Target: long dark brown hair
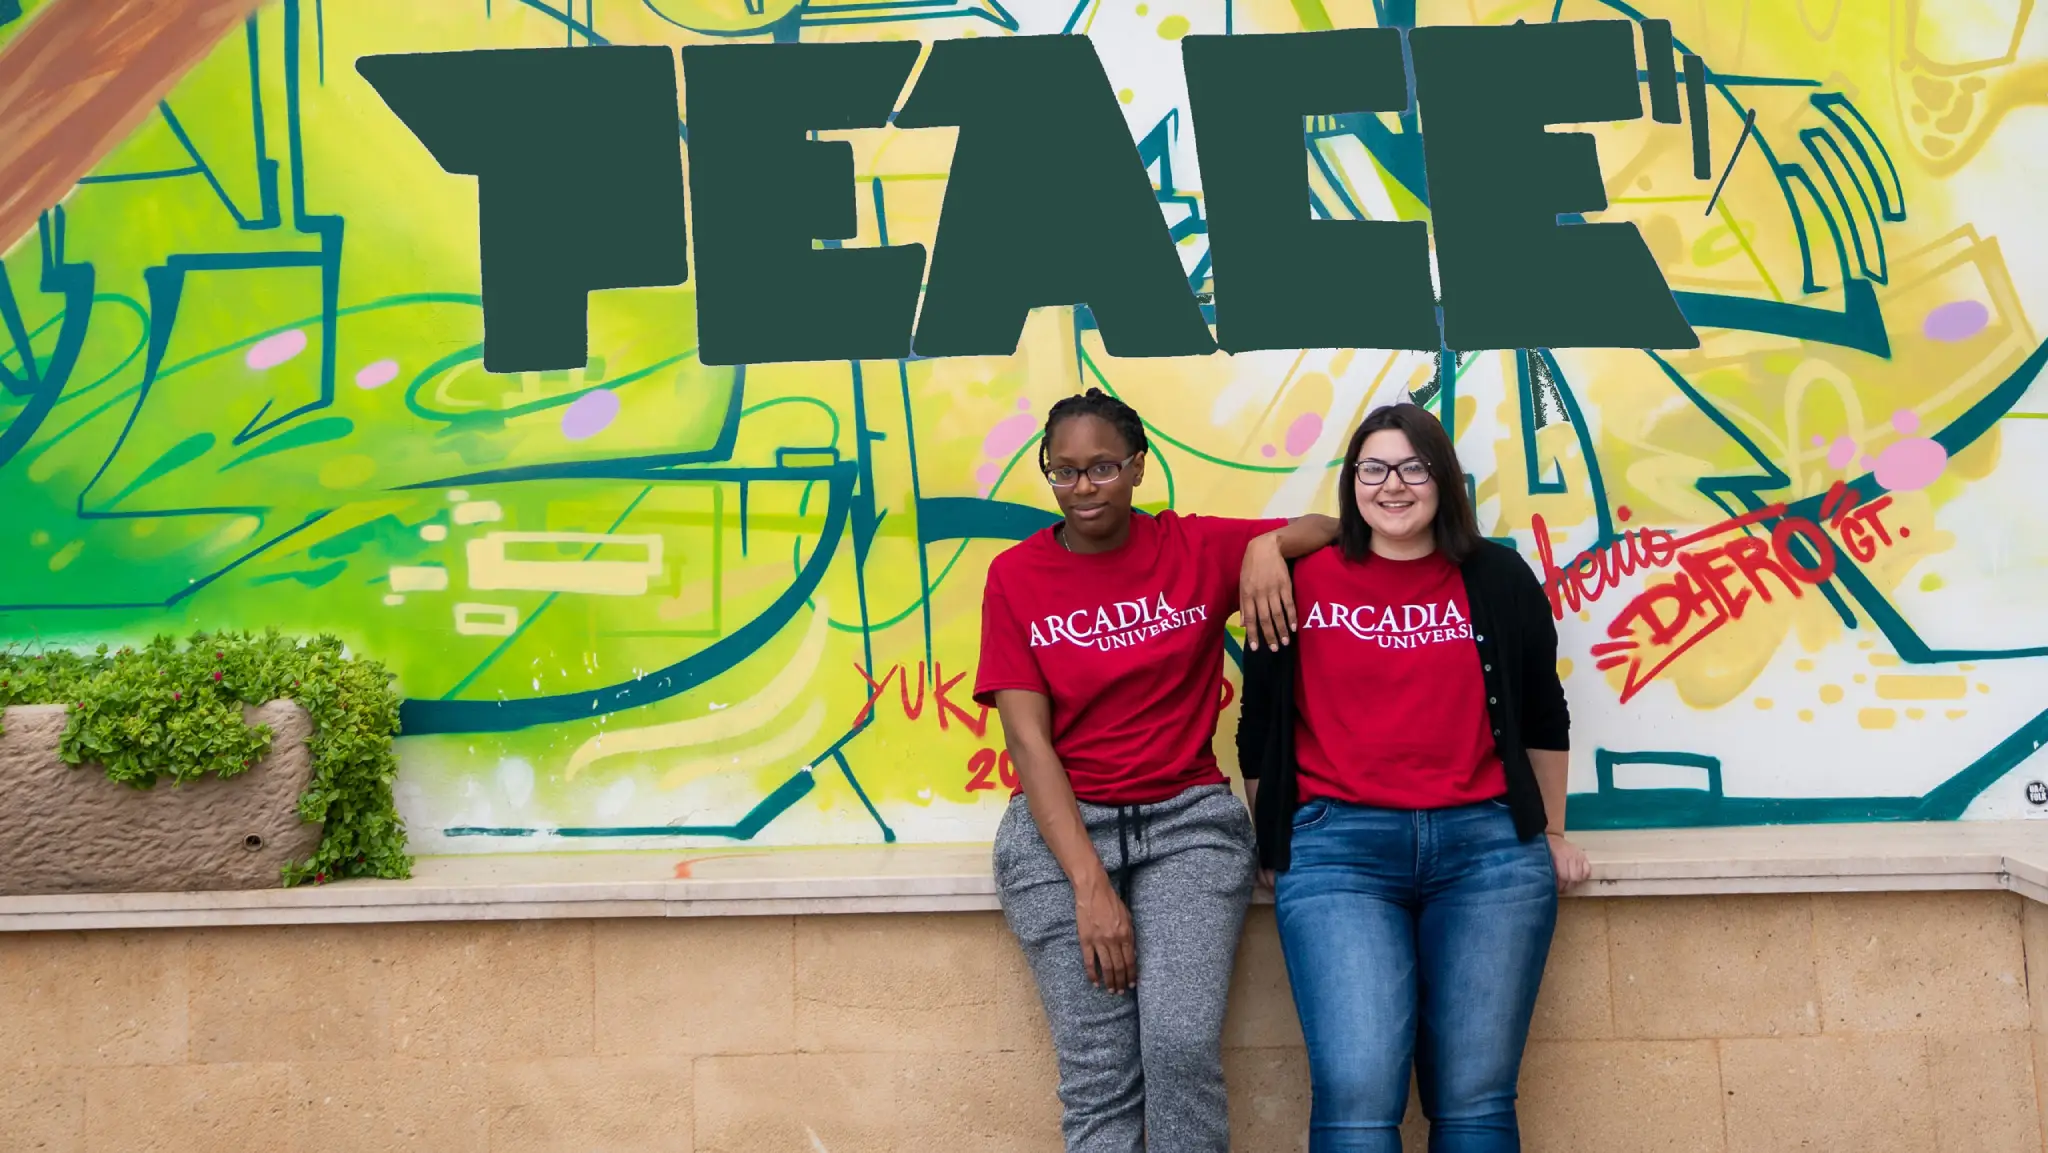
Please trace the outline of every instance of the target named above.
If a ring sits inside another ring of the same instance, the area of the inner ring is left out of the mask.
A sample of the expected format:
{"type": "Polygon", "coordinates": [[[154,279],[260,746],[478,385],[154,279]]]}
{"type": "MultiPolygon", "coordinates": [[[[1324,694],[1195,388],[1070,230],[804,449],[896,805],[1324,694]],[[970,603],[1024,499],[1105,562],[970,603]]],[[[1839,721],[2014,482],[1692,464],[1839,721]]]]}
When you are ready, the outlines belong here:
{"type": "Polygon", "coordinates": [[[1432,525],[1436,549],[1454,565],[1463,563],[1483,543],[1463,473],[1450,437],[1440,422],[1425,409],[1412,403],[1400,403],[1371,411],[1351,437],[1342,462],[1338,495],[1340,526],[1338,544],[1348,561],[1364,561],[1370,553],[1371,530],[1360,509],[1354,473],[1363,444],[1376,431],[1395,430],[1404,433],[1417,455],[1426,463],[1439,499],[1432,525]]]}

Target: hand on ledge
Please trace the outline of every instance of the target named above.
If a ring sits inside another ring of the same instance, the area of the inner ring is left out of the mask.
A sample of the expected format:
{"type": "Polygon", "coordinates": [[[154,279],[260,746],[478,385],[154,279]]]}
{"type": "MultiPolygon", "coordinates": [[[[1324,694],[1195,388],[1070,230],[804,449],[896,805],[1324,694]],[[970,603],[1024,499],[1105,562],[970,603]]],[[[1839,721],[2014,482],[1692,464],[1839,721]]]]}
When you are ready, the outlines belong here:
{"type": "Polygon", "coordinates": [[[1557,877],[1558,891],[1562,893],[1591,878],[1591,864],[1583,851],[1559,833],[1546,833],[1546,839],[1557,877]]]}

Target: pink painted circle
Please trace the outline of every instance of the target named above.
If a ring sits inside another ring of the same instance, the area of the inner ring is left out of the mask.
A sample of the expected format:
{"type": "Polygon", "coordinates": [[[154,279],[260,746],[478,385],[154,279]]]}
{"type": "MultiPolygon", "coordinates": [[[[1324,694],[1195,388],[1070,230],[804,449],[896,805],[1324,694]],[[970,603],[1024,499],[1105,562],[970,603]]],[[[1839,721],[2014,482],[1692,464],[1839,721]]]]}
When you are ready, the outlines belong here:
{"type": "Polygon", "coordinates": [[[1039,428],[1039,423],[1028,413],[1019,412],[996,423],[986,434],[982,448],[984,456],[1000,459],[1006,458],[1022,447],[1039,428]]]}
{"type": "Polygon", "coordinates": [[[1315,412],[1304,412],[1294,420],[1286,432],[1284,440],[1286,451],[1292,456],[1300,456],[1311,448],[1323,431],[1323,420],[1320,414],[1315,412]]]}
{"type": "Polygon", "coordinates": [[[585,393],[569,404],[564,410],[561,422],[562,433],[568,440],[583,440],[595,435],[611,425],[619,413],[621,405],[618,395],[609,389],[598,388],[585,393]]]}
{"type": "Polygon", "coordinates": [[[292,329],[266,337],[252,345],[245,354],[245,365],[252,370],[261,371],[276,367],[289,361],[304,351],[309,341],[304,329],[292,329]]]}
{"type": "Polygon", "coordinates": [[[1990,318],[1989,310],[1983,303],[1973,300],[1962,300],[1944,304],[1930,311],[1923,321],[1923,334],[1930,339],[1943,342],[1961,341],[1975,335],[1987,326],[1990,318]]]}
{"type": "Polygon", "coordinates": [[[372,390],[391,382],[399,373],[399,364],[395,359],[379,359],[363,367],[355,374],[354,383],[361,389],[372,390]]]}
{"type": "Polygon", "coordinates": [[[1948,462],[1948,452],[1936,441],[1926,438],[1911,438],[1896,442],[1880,453],[1874,467],[1875,479],[1889,491],[1915,491],[1926,487],[1940,477],[1948,462]]]}

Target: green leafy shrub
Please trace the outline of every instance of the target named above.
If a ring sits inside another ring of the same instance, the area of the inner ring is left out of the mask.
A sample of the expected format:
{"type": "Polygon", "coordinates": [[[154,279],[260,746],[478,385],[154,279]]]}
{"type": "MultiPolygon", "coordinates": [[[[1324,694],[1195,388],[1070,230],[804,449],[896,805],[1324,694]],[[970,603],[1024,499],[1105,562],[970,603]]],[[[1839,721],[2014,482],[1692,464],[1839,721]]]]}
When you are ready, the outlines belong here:
{"type": "Polygon", "coordinates": [[[311,859],[284,867],[285,885],[363,876],[401,878],[411,875],[404,828],[392,799],[399,700],[387,668],[372,660],[344,655],[340,640],[325,636],[304,643],[272,631],[262,635],[197,633],[183,644],[162,636],[139,649],[0,653],[0,707],[16,704],[65,704],[70,712],[59,753],[69,764],[99,763],[111,779],[139,788],[152,788],[161,778],[179,784],[211,774],[227,779],[246,771],[268,752],[273,737],[269,726],[245,724],[243,708],[282,698],[297,702],[311,716],[312,781],[297,805],[303,820],[324,823],[322,842],[311,859]]]}

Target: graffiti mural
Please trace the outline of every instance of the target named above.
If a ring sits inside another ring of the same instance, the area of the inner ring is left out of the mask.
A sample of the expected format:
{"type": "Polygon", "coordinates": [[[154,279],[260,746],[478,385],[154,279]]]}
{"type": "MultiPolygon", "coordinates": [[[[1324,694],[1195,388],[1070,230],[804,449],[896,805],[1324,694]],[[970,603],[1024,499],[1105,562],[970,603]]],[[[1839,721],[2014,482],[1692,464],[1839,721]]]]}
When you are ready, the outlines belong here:
{"type": "MultiPolygon", "coordinates": [[[[363,58],[475,49],[1086,37],[1106,74],[1192,297],[1214,322],[1220,297],[1184,55],[1187,37],[1418,26],[1414,0],[1034,0],[560,0],[278,0],[214,50],[0,264],[0,640],[64,645],[221,627],[333,633],[398,670],[406,697],[399,797],[419,852],[986,840],[1014,778],[994,717],[971,700],[982,576],[991,557],[1053,516],[1034,458],[1043,410],[1090,385],[1124,396],[1148,417],[1156,451],[1141,505],[1247,517],[1333,509],[1334,456],[1367,404],[1406,392],[1452,426],[1487,532],[1515,544],[1549,582],[1576,722],[1571,823],[1580,827],[2022,816],[2048,718],[2048,540],[2035,509],[2048,486],[2048,353],[2028,317],[2048,305],[2038,122],[2048,51],[2030,5],[1937,6],[1905,0],[1698,5],[1561,0],[1423,6],[1422,24],[1624,21],[1643,58],[1644,116],[1575,126],[1597,144],[1605,207],[1562,222],[1633,224],[1699,340],[1698,348],[1282,349],[1155,358],[1112,357],[1089,308],[1036,309],[1013,355],[731,364],[698,352],[698,281],[591,292],[580,367],[487,372],[477,180],[449,173],[357,68],[363,58]]],[[[1430,222],[1430,87],[1400,109],[1308,116],[1299,158],[1313,219],[1430,222]]],[[[853,234],[822,246],[934,245],[961,129],[894,126],[821,133],[852,145],[853,234]]],[[[603,195],[572,171],[547,174],[562,229],[616,230],[588,214],[603,195]]],[[[1300,274],[1363,283],[1375,268],[1334,265],[1300,274]]],[[[1505,158],[1491,177],[1509,192],[1530,177],[1505,158]]],[[[688,172],[690,108],[683,106],[675,145],[688,172]]]]}

